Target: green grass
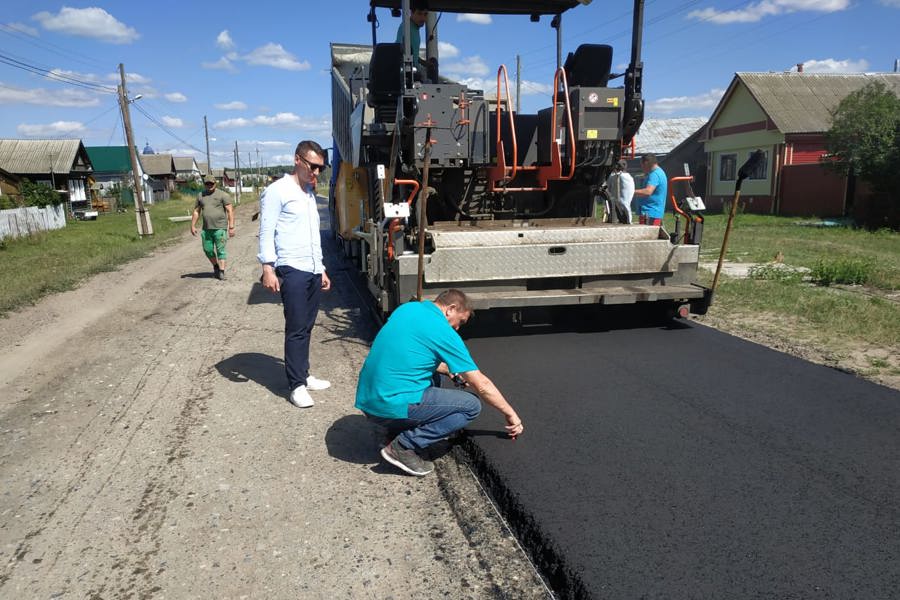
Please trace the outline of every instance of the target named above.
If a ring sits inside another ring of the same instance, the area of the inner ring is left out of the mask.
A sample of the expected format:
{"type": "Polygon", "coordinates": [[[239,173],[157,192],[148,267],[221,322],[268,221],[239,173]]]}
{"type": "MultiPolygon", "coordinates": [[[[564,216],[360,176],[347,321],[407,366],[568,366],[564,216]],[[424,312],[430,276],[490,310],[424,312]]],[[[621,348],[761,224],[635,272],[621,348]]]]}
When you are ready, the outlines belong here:
{"type": "Polygon", "coordinates": [[[33,303],[45,295],[71,289],[88,276],[100,272],[114,270],[127,262],[143,256],[181,236],[189,227],[189,222],[170,222],[167,217],[189,215],[193,208],[194,198],[176,198],[149,206],[154,234],[143,239],[138,235],[134,212],[110,214],[101,214],[96,221],[69,221],[64,229],[38,233],[28,237],[4,240],[0,247],[0,315],[25,305],[33,303]]]}
{"type": "MultiPolygon", "coordinates": [[[[787,318],[812,330],[816,339],[827,345],[853,341],[889,347],[900,346],[900,304],[885,297],[900,288],[900,233],[885,230],[873,232],[847,227],[808,227],[795,224],[809,219],[738,214],[733,224],[726,258],[730,261],[756,263],[747,279],[721,278],[711,311],[721,316],[739,314],[787,318]],[[776,255],[789,267],[805,267],[811,270],[809,276],[804,278],[771,264],[776,255]],[[824,287],[837,283],[864,285],[857,291],[824,287]]],[[[701,256],[701,261],[716,263],[726,223],[726,215],[711,215],[706,218],[701,256]]],[[[701,278],[708,286],[711,282],[713,273],[705,272],[701,278]]]]}
{"type": "Polygon", "coordinates": [[[884,347],[897,346],[900,342],[900,304],[878,297],[801,283],[747,279],[723,279],[720,283],[714,299],[714,310],[720,314],[732,314],[738,312],[763,317],[767,314],[786,316],[800,323],[812,326],[816,338],[829,345],[849,340],[856,340],[884,347]]]}
{"type": "MultiPolygon", "coordinates": [[[[806,227],[795,224],[810,219],[743,214],[735,216],[726,259],[738,262],[767,263],[780,253],[785,264],[813,269],[820,261],[855,260],[872,264],[867,284],[885,290],[900,290],[900,234],[886,230],[873,232],[847,227],[806,227]]],[[[718,257],[726,222],[726,215],[708,215],[705,221],[701,258],[705,261],[715,261],[718,257]]],[[[672,232],[671,215],[667,220],[667,229],[672,232]]]]}

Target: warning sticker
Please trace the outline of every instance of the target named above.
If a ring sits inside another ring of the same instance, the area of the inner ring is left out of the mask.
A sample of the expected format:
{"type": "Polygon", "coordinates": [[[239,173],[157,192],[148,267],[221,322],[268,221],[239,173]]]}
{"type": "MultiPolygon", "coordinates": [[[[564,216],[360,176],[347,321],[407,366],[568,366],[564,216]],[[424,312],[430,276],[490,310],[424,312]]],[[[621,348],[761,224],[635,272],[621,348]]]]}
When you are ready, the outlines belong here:
{"type": "Polygon", "coordinates": [[[598,130],[596,129],[590,129],[586,130],[586,135],[587,139],[597,139],[598,137],[598,130]]]}

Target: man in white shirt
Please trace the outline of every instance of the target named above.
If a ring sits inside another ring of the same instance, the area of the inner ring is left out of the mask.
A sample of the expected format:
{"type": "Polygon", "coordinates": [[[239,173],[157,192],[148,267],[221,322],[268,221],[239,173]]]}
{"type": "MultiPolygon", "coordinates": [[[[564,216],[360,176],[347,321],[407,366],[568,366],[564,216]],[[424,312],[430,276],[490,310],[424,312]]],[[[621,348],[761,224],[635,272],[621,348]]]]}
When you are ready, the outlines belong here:
{"type": "Polygon", "coordinates": [[[318,212],[315,193],[317,177],[325,168],[325,153],[318,143],[306,140],[299,143],[295,152],[295,170],[266,187],[260,199],[259,261],[262,265],[262,285],[271,291],[281,293],[285,319],[284,362],[290,391],[290,401],[297,407],[311,407],[314,403],[309,391],[323,390],[330,387],[330,382],[309,375],[309,351],[311,332],[315,323],[321,292],[330,290],[331,284],[323,265],[318,212]]]}
{"type": "Polygon", "coordinates": [[[633,177],[627,171],[627,161],[619,160],[607,181],[607,188],[610,200],[609,214],[610,221],[630,224],[632,221],[631,204],[635,188],[633,177]]]}

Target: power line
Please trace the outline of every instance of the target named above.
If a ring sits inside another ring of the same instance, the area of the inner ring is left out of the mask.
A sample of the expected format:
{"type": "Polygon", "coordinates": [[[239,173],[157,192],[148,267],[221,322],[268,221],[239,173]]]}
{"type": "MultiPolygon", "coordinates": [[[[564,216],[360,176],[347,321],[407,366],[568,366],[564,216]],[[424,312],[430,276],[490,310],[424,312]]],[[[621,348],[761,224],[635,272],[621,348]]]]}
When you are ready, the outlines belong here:
{"type": "Polygon", "coordinates": [[[89,66],[95,66],[101,68],[105,68],[105,63],[79,52],[69,49],[65,49],[50,42],[36,38],[15,27],[5,24],[0,23],[0,32],[27,42],[32,45],[39,48],[89,66]],[[82,56],[90,62],[87,62],[79,59],[75,56],[82,56]]]}
{"type": "Polygon", "coordinates": [[[11,56],[0,53],[0,63],[28,72],[39,75],[50,80],[68,84],[103,93],[116,93],[115,89],[110,87],[79,79],[48,69],[19,60],[11,56]]]}
{"type": "Polygon", "coordinates": [[[133,104],[136,110],[153,123],[164,132],[181,143],[195,151],[202,154],[202,151],[177,135],[155,117],[149,113],[142,107],[138,103],[133,104]]]}

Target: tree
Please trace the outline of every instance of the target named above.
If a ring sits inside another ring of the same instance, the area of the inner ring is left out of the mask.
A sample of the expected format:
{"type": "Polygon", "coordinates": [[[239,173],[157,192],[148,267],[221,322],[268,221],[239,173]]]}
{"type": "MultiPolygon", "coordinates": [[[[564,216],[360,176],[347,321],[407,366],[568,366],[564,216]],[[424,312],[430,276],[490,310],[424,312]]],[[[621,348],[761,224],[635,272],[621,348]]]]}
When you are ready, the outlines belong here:
{"type": "Polygon", "coordinates": [[[900,157],[900,98],[884,84],[874,80],[862,88],[846,96],[832,113],[832,127],[826,134],[827,149],[830,155],[826,163],[831,168],[844,175],[851,173],[871,184],[874,190],[887,193],[896,198],[900,195],[900,166],[897,161],[900,157]]]}
{"type": "Polygon", "coordinates": [[[27,179],[23,179],[20,185],[20,191],[26,206],[31,206],[44,207],[48,205],[54,205],[62,203],[62,196],[46,184],[38,183],[34,183],[27,179]]]}

